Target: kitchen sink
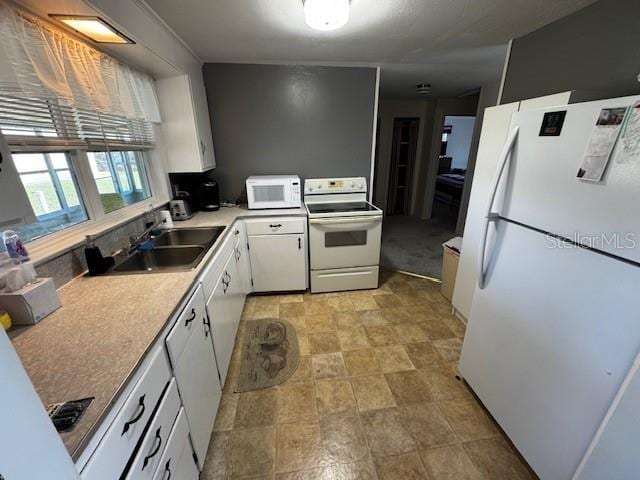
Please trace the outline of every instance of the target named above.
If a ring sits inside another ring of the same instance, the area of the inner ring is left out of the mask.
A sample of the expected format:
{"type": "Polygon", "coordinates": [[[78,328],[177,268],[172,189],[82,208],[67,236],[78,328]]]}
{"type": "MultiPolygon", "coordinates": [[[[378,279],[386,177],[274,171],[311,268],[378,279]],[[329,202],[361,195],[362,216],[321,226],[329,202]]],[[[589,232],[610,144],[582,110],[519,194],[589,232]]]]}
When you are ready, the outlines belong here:
{"type": "Polygon", "coordinates": [[[214,227],[212,228],[208,228],[176,229],[170,230],[153,239],[153,243],[157,246],[183,246],[188,245],[195,246],[197,245],[204,246],[208,245],[217,239],[220,234],[224,229],[224,227],[214,227]]]}
{"type": "Polygon", "coordinates": [[[137,272],[153,272],[183,270],[188,270],[194,267],[199,261],[206,251],[205,247],[201,246],[184,246],[180,247],[167,247],[148,250],[138,250],[113,268],[114,272],[126,273],[137,272]]]}
{"type": "Polygon", "coordinates": [[[138,273],[153,273],[190,270],[195,268],[226,227],[211,227],[209,228],[179,228],[170,230],[153,239],[151,243],[152,247],[138,249],[119,262],[107,273],[112,275],[138,273]]]}

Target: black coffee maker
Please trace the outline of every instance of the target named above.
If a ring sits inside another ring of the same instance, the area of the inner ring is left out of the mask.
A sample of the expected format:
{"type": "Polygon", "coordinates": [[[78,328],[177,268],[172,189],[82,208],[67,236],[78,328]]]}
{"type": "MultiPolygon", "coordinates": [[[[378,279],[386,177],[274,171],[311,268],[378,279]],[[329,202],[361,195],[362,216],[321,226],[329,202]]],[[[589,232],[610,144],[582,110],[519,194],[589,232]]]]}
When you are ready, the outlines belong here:
{"type": "Polygon", "coordinates": [[[213,177],[213,171],[199,173],[170,173],[169,177],[174,198],[181,192],[187,192],[191,199],[191,206],[200,211],[215,211],[219,209],[220,205],[218,184],[213,177]]]}
{"type": "Polygon", "coordinates": [[[204,211],[216,211],[220,208],[219,189],[217,182],[212,179],[204,179],[199,187],[199,208],[204,211]]]}

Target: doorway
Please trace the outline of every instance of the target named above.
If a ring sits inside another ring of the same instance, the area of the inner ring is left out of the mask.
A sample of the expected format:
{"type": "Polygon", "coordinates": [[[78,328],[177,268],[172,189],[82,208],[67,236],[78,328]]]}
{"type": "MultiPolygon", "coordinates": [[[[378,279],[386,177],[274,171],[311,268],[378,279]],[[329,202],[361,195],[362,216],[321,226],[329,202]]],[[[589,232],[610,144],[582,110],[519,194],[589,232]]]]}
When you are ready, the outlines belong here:
{"type": "Polygon", "coordinates": [[[393,126],[392,148],[387,209],[387,215],[409,215],[411,207],[411,187],[413,183],[413,167],[415,163],[418,144],[419,118],[395,118],[393,126]]]}
{"type": "Polygon", "coordinates": [[[445,116],[442,128],[440,143],[440,148],[432,214],[431,218],[439,220],[445,224],[450,224],[454,231],[458,217],[467,170],[475,121],[475,116],[445,116]]]}

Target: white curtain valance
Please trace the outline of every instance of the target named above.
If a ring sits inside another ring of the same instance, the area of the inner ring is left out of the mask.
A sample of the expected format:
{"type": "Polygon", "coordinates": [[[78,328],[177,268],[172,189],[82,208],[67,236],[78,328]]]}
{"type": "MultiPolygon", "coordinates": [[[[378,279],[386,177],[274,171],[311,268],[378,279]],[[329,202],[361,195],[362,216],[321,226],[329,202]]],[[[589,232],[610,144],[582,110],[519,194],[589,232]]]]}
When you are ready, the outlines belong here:
{"type": "Polygon", "coordinates": [[[153,122],[160,122],[160,114],[152,77],[134,69],[76,39],[65,32],[38,18],[25,13],[5,3],[0,1],[0,95],[22,96],[54,100],[59,104],[71,107],[89,109],[102,113],[153,122]]]}

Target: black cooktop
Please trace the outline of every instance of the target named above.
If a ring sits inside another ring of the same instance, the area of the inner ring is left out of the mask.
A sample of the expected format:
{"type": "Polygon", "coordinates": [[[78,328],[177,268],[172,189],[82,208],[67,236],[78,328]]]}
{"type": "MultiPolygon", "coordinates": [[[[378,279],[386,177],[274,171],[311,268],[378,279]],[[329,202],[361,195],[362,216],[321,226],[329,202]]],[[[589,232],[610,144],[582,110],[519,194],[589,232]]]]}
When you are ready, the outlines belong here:
{"type": "Polygon", "coordinates": [[[373,206],[367,202],[338,202],[334,203],[307,203],[307,206],[311,214],[336,213],[365,212],[377,211],[376,207],[373,206]]]}

